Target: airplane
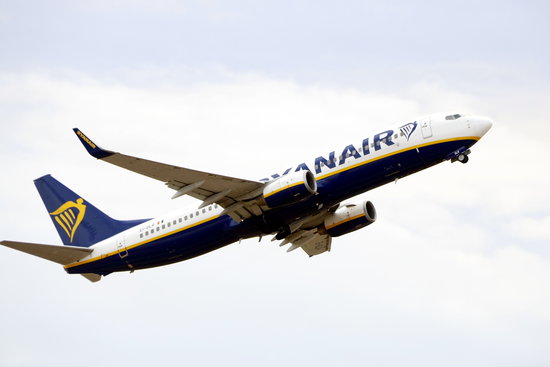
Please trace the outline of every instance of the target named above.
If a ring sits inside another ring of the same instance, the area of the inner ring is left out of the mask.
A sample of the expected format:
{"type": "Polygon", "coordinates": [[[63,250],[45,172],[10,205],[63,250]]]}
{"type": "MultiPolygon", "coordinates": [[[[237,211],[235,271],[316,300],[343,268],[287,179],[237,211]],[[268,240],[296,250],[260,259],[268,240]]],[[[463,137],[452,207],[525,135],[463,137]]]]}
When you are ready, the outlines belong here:
{"type": "Polygon", "coordinates": [[[429,115],[364,138],[342,148],[260,180],[249,180],[213,174],[126,155],[101,148],[77,128],[73,130],[89,154],[98,159],[163,182],[175,192],[172,198],[187,195],[200,200],[200,204],[150,219],[116,221],[49,175],[38,178],[34,182],[64,245],[51,245],[3,240],[2,245],[61,264],[68,274],[80,274],[94,283],[110,273],[143,269],[175,263],[202,255],[243,239],[270,235],[283,246],[289,245],[287,252],[300,248],[311,257],[331,250],[332,239],[368,226],[376,221],[377,213],[372,201],[353,198],[360,194],[446,161],[466,163],[472,147],[489,131],[493,124],[490,118],[456,113],[429,115]]]}

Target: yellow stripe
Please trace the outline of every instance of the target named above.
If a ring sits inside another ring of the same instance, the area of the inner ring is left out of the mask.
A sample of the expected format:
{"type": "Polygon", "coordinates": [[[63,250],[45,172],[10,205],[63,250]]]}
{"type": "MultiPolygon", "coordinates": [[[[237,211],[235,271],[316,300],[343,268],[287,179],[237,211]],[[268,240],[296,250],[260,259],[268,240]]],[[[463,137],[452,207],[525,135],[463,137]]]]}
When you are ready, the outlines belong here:
{"type": "Polygon", "coordinates": [[[366,215],[363,213],[354,217],[348,218],[346,220],[339,222],[325,228],[328,230],[335,227],[350,221],[357,219],[361,217],[363,217],[366,215]]]}
{"type": "Polygon", "coordinates": [[[68,209],[68,211],[73,219],[73,221],[76,217],[74,214],[72,209],[68,209]]]}
{"type": "Polygon", "coordinates": [[[267,198],[273,195],[282,191],[299,185],[304,184],[303,180],[302,182],[298,182],[287,186],[279,189],[272,192],[267,195],[264,196],[264,198],[267,198]]]}
{"type": "Polygon", "coordinates": [[[60,217],[66,225],[68,228],[72,230],[72,228],[70,227],[72,227],[62,212],[58,217],[60,217]]]}
{"type": "Polygon", "coordinates": [[[64,266],[65,269],[67,269],[89,263],[126,251],[143,245],[151,242],[171,235],[191,228],[207,222],[215,219],[220,217],[218,215],[213,217],[212,217],[179,229],[161,235],[141,242],[135,244],[131,246],[126,247],[123,249],[113,251],[106,254],[103,254],[97,257],[93,258],[83,261],[74,263],[64,266]]]}
{"type": "Polygon", "coordinates": [[[447,139],[441,140],[418,145],[400,150],[395,152],[386,154],[375,158],[358,163],[342,169],[330,172],[324,175],[320,176],[315,179],[320,180],[328,177],[366,164],[385,158],[408,151],[416,149],[427,146],[434,145],[447,142],[463,140],[474,140],[479,141],[480,137],[470,136],[466,137],[447,139]]]}
{"type": "Polygon", "coordinates": [[[59,218],[57,215],[56,217],[54,217],[57,222],[63,229],[66,233],[68,237],[69,236],[70,238],[70,233],[68,229],[67,229],[63,223],[59,218]]]}
{"type": "Polygon", "coordinates": [[[75,223],[74,222],[73,218],[69,215],[69,211],[68,211],[63,214],[65,218],[69,221],[71,226],[75,223]]]}

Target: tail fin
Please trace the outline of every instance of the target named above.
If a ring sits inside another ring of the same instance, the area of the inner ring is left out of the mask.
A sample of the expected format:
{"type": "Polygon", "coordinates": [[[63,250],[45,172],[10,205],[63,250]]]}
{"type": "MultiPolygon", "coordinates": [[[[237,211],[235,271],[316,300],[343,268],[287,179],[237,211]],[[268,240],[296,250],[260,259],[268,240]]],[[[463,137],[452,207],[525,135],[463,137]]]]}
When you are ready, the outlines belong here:
{"type": "Polygon", "coordinates": [[[43,201],[64,245],[71,246],[88,247],[100,241],[146,221],[147,220],[118,221],[108,216],[91,204],[52,177],[51,175],[47,175],[35,180],[34,182],[43,201]]]}

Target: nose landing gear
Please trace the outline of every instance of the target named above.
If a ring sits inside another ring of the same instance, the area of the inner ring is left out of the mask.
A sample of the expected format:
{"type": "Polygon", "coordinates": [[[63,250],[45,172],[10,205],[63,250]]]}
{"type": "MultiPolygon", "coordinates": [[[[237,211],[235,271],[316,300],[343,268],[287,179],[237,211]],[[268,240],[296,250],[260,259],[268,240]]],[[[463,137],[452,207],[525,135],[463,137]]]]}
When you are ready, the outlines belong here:
{"type": "Polygon", "coordinates": [[[465,150],[464,149],[460,149],[450,154],[447,159],[450,159],[452,163],[458,161],[464,164],[468,162],[469,159],[468,156],[471,152],[469,149],[465,150]]]}
{"type": "Polygon", "coordinates": [[[458,161],[464,164],[467,163],[469,159],[467,155],[463,154],[461,154],[457,157],[457,161],[458,161]]]}

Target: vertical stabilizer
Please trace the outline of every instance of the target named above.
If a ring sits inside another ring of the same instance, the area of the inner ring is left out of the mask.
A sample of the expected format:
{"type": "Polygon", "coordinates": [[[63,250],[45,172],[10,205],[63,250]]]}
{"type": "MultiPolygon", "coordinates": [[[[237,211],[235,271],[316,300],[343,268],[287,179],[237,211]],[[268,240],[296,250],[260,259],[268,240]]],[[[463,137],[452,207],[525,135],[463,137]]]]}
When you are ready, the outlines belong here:
{"type": "Polygon", "coordinates": [[[47,175],[35,180],[34,182],[52,220],[64,245],[71,246],[88,247],[100,241],[146,221],[142,220],[121,221],[113,219],[104,213],[80,196],[75,193],[55,179],[51,175],[47,175]]]}

